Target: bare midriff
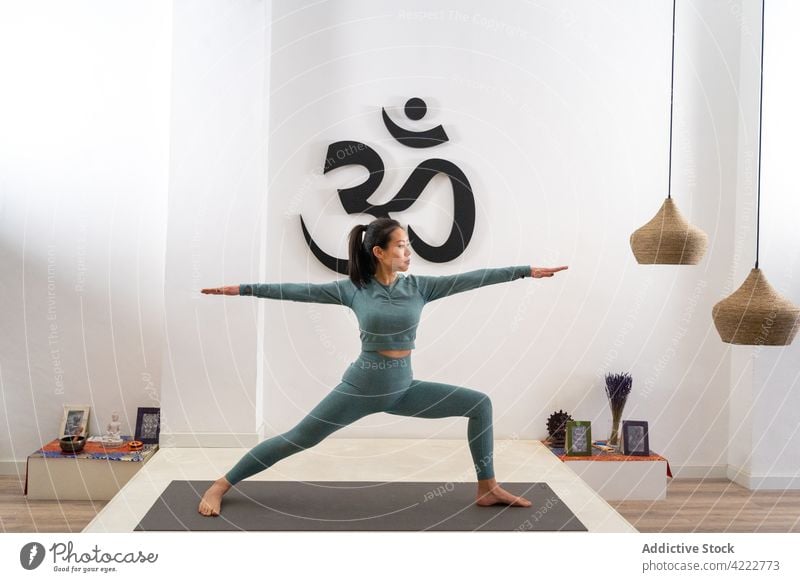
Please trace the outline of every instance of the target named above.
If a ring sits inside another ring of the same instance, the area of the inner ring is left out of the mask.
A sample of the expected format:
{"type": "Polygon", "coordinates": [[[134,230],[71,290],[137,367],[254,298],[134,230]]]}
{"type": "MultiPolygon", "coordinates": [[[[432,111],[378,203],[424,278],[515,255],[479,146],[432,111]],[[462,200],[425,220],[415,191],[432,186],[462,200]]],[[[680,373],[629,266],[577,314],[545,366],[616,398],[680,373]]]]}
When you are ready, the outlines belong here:
{"type": "Polygon", "coordinates": [[[412,350],[387,350],[383,351],[378,351],[378,353],[386,356],[395,358],[404,357],[410,354],[412,350]]]}

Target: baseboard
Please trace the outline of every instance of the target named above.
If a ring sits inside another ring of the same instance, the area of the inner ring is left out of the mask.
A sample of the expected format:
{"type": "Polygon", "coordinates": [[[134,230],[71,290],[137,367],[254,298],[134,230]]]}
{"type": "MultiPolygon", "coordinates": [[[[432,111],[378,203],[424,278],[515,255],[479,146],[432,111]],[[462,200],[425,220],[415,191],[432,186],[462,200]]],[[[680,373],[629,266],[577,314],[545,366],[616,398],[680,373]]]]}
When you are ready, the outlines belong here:
{"type": "Polygon", "coordinates": [[[745,469],[729,465],[726,476],[730,480],[750,490],[796,490],[800,489],[800,476],[795,474],[775,475],[754,475],[745,469]]]}
{"type": "Polygon", "coordinates": [[[727,465],[715,465],[711,466],[705,465],[677,465],[669,464],[673,477],[679,479],[693,479],[716,478],[718,479],[727,477],[727,465]]]}
{"type": "Polygon", "coordinates": [[[256,445],[260,440],[257,433],[165,433],[161,432],[159,436],[159,448],[250,448],[256,445]]]}

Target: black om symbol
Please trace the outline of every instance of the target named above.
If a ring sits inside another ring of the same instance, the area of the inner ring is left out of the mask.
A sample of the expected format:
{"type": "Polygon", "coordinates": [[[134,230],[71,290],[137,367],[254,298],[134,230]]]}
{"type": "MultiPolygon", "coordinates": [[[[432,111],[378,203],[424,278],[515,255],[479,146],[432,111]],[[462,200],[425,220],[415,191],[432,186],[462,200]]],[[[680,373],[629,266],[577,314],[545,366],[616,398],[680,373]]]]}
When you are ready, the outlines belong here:
{"type": "MultiPolygon", "coordinates": [[[[452,162],[437,158],[426,159],[416,167],[393,199],[381,205],[371,205],[367,199],[376,192],[384,176],[384,165],[380,156],[369,146],[360,142],[347,140],[330,144],[326,156],[323,173],[351,165],[362,165],[369,173],[367,180],[351,188],[337,189],[343,207],[348,214],[365,213],[377,218],[391,218],[389,213],[406,211],[420,196],[429,182],[438,174],[445,174],[449,178],[454,198],[454,211],[453,224],[448,238],[441,246],[431,246],[418,236],[410,225],[406,229],[412,246],[418,255],[431,262],[442,263],[455,259],[464,252],[473,234],[475,221],[475,202],[469,181],[463,172],[452,162]]],[[[382,107],[383,122],[390,134],[400,143],[410,148],[429,148],[448,141],[448,136],[441,125],[422,132],[409,131],[394,123],[382,107]]],[[[306,241],[315,257],[328,268],[346,276],[348,260],[328,255],[314,242],[301,215],[301,227],[306,241]]],[[[428,110],[425,102],[419,98],[411,98],[405,104],[405,113],[409,119],[416,120],[422,119],[428,110]]]]}

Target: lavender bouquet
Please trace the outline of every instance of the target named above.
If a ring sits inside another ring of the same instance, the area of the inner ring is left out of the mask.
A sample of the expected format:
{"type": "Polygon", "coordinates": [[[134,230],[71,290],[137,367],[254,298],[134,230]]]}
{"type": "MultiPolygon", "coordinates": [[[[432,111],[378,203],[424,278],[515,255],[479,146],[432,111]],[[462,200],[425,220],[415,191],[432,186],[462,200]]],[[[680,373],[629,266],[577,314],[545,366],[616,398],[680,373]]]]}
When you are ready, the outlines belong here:
{"type": "Polygon", "coordinates": [[[606,393],[608,397],[612,415],[612,425],[611,434],[607,443],[610,446],[619,447],[619,428],[624,407],[632,385],[632,377],[626,373],[621,374],[607,374],[605,378],[606,380],[606,393]]]}

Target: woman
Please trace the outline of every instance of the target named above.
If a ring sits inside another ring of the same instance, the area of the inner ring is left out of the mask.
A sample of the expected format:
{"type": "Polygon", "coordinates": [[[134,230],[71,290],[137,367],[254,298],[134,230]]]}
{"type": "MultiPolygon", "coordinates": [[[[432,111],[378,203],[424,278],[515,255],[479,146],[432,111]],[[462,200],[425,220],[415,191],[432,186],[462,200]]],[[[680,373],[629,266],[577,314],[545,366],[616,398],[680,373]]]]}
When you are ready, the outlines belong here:
{"type": "Polygon", "coordinates": [[[568,267],[534,268],[526,266],[479,270],[451,276],[398,275],[409,270],[410,250],[406,232],[396,220],[381,218],[352,229],[349,236],[349,278],[322,284],[243,284],[201,290],[204,294],[247,295],[275,299],[343,305],[351,308],[356,314],[361,332],[362,352],[343,374],[341,381],[311,412],[289,431],[261,442],[252,449],[225,475],[216,481],[205,493],[199,505],[198,512],[209,517],[219,515],[222,497],[232,485],[269,467],[283,458],[316,445],[330,434],[367,415],[379,412],[425,418],[467,416],[469,446],[478,479],[477,504],[483,506],[502,504],[529,507],[531,502],[506,491],[496,483],[493,467],[492,403],[486,394],[467,388],[413,379],[410,357],[422,308],[430,301],[479,287],[525,277],[548,277],[568,267]]]}

